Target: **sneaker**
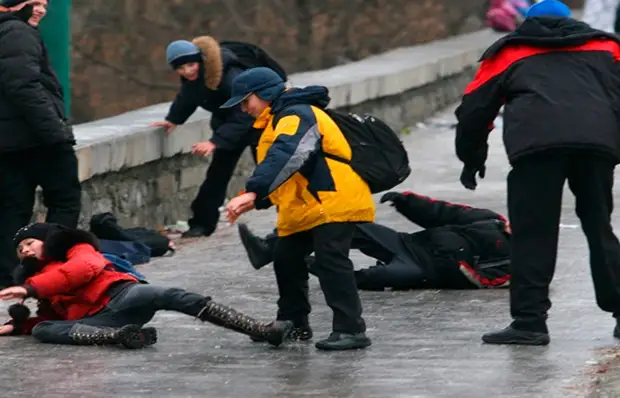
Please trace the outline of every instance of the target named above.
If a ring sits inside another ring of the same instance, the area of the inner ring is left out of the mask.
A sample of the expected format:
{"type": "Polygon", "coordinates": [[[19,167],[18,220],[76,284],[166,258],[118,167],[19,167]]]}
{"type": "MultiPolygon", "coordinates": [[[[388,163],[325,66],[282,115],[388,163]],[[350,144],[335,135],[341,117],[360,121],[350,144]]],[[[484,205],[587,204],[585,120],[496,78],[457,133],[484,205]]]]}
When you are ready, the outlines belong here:
{"type": "Polygon", "coordinates": [[[502,344],[525,345],[531,345],[535,346],[548,345],[550,342],[550,337],[548,333],[530,331],[514,329],[511,325],[499,331],[487,333],[482,336],[482,342],[489,344],[502,344]]]}
{"type": "Polygon", "coordinates": [[[372,344],[370,339],[366,335],[365,333],[350,334],[344,333],[332,332],[327,339],[319,341],[315,344],[316,348],[321,350],[336,351],[360,349],[366,348],[372,344]]]}

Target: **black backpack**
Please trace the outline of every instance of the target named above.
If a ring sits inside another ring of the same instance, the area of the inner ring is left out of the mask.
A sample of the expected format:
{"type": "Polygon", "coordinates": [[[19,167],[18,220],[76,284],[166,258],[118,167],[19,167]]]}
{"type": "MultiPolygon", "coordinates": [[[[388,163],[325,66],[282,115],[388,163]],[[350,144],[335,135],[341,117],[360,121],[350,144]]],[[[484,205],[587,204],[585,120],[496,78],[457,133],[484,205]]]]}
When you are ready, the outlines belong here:
{"type": "MultiPolygon", "coordinates": [[[[352,157],[350,161],[323,151],[323,156],[343,163],[350,164],[352,168],[368,185],[373,195],[393,188],[401,183],[410,175],[411,171],[407,152],[398,134],[380,119],[367,114],[363,118],[353,113],[344,113],[331,109],[322,109],[337,125],[346,139],[352,150],[352,157]]],[[[279,119],[276,114],[272,123],[274,129],[279,119]]]]}
{"type": "Polygon", "coordinates": [[[263,67],[267,67],[275,71],[285,82],[288,79],[287,74],[282,66],[263,49],[255,45],[249,43],[233,41],[225,41],[220,42],[220,46],[228,49],[234,53],[238,57],[238,61],[246,68],[263,67]]]}
{"type": "Polygon", "coordinates": [[[411,173],[407,151],[406,151],[398,134],[380,119],[367,114],[363,118],[354,113],[343,113],[330,109],[322,110],[336,123],[347,140],[352,150],[352,157],[351,161],[323,152],[324,156],[345,163],[350,164],[353,169],[368,185],[373,194],[391,189],[403,182],[411,173]]]}

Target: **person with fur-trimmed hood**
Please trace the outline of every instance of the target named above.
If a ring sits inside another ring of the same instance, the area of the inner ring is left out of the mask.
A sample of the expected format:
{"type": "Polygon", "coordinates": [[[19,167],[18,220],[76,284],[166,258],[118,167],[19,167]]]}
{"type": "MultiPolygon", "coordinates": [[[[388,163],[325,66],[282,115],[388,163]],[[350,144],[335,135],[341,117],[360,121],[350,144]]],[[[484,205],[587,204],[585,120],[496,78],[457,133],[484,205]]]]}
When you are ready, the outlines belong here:
{"type": "MultiPolygon", "coordinates": [[[[245,59],[241,59],[232,49],[210,36],[199,36],[190,41],[178,40],[170,43],[167,49],[167,60],[171,67],[181,76],[181,88],[173,102],[164,121],[154,123],[153,125],[163,127],[169,133],[178,126],[186,122],[199,106],[212,113],[210,123],[213,134],[209,141],[194,144],[192,150],[194,154],[202,156],[213,156],[204,181],[197,196],[191,204],[193,216],[189,221],[190,230],[182,235],[187,238],[209,236],[216,230],[220,215],[219,208],[224,202],[228,184],[240,157],[247,146],[251,146],[253,157],[261,131],[253,128],[254,119],[241,111],[240,105],[225,110],[219,107],[230,98],[232,79],[249,67],[245,59]]],[[[237,43],[257,52],[266,55],[262,49],[245,43],[237,43]]]]}
{"type": "Polygon", "coordinates": [[[35,298],[39,300],[39,310],[36,317],[29,317],[29,310],[21,304],[13,304],[8,311],[13,319],[0,328],[0,335],[32,334],[39,342],[55,344],[90,345],[120,345],[133,350],[154,344],[157,339],[156,328],[144,327],[159,310],[176,311],[249,336],[255,339],[264,339],[276,347],[288,338],[293,326],[291,322],[280,322],[262,323],[238,311],[215,302],[209,297],[179,289],[141,283],[132,275],[116,271],[108,260],[99,252],[97,238],[87,231],[68,229],[57,224],[35,223],[22,228],[15,236],[14,243],[22,263],[16,270],[14,277],[17,285],[0,291],[0,300],[35,298]]]}

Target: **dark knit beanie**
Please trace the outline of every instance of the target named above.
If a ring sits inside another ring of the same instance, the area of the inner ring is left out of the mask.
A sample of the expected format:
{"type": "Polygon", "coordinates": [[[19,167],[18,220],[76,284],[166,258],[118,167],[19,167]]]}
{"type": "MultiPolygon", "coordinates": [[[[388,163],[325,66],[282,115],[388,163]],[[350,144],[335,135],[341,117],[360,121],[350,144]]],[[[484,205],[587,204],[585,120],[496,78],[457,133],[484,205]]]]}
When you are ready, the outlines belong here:
{"type": "Polygon", "coordinates": [[[16,249],[22,240],[29,239],[29,238],[44,241],[54,232],[64,229],[61,225],[52,223],[34,223],[26,226],[20,229],[16,234],[13,240],[13,242],[16,249]]]}

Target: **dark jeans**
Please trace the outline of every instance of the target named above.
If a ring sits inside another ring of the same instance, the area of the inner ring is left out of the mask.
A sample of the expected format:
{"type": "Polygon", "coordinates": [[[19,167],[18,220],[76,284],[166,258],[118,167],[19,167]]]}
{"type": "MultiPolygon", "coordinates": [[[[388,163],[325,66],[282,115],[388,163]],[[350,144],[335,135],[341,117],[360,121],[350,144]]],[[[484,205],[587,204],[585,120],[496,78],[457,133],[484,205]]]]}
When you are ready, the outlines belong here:
{"type": "Polygon", "coordinates": [[[549,298],[549,286],[554,274],[556,261],[559,227],[562,205],[563,186],[566,180],[576,199],[576,212],[588,242],[590,253],[590,265],[598,306],[605,311],[620,315],[620,245],[611,227],[610,220],[613,209],[614,162],[596,152],[584,151],[553,151],[549,150],[539,155],[532,155],[516,161],[508,177],[508,207],[512,230],[510,301],[514,328],[545,332],[547,313],[551,306],[549,298]]]}
{"type": "Polygon", "coordinates": [[[411,289],[424,287],[426,282],[424,270],[412,256],[402,242],[398,232],[385,226],[373,223],[366,223],[357,225],[351,248],[359,250],[366,255],[379,260],[377,265],[364,269],[355,272],[358,289],[380,291],[386,288],[399,289],[411,289]]]}
{"type": "Polygon", "coordinates": [[[38,185],[43,189],[44,204],[48,209],[46,222],[57,223],[73,228],[77,227],[81,206],[81,188],[78,176],[78,165],[76,156],[72,146],[43,147],[24,151],[0,154],[0,284],[12,282],[11,273],[18,263],[14,246],[12,240],[16,232],[31,221],[35,199],[35,191],[38,185]]]}
{"type": "MultiPolygon", "coordinates": [[[[239,160],[246,147],[234,150],[218,149],[214,151],[212,160],[207,170],[206,177],[200,188],[198,193],[191,205],[193,216],[187,223],[192,227],[203,227],[208,235],[213,233],[216,229],[220,216],[220,208],[225,201],[228,185],[239,160]]],[[[256,157],[255,148],[252,148],[252,154],[256,162],[256,157]]]]}
{"type": "Polygon", "coordinates": [[[191,316],[196,317],[211,298],[194,293],[188,292],[182,289],[165,287],[146,284],[134,284],[117,294],[104,309],[92,316],[77,320],[63,321],[43,321],[33,328],[32,334],[39,342],[54,344],[75,344],[69,333],[72,327],[77,324],[93,326],[118,328],[130,324],[144,325],[152,319],[157,311],[162,310],[176,311],[191,316]]]}
{"type": "Polygon", "coordinates": [[[308,282],[309,276],[305,258],[314,251],[316,259],[316,273],[327,303],[333,312],[333,331],[353,334],[365,331],[366,327],[362,315],[362,308],[355,281],[353,264],[349,258],[349,251],[356,223],[332,223],[322,225],[306,231],[280,238],[276,245],[274,256],[274,268],[280,297],[278,301],[278,320],[291,320],[297,324],[303,323],[311,310],[308,294],[308,282]]]}

